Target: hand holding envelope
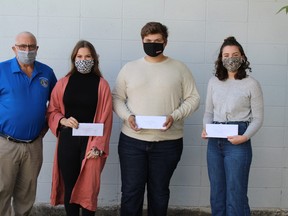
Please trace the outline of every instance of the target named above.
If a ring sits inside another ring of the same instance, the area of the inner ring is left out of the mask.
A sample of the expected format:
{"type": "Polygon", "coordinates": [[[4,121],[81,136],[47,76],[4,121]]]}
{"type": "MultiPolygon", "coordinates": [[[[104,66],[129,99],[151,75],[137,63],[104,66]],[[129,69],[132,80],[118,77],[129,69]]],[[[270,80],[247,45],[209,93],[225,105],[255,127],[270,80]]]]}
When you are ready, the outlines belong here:
{"type": "Polygon", "coordinates": [[[138,128],[145,129],[166,129],[166,127],[163,127],[163,126],[166,121],[166,116],[142,116],[136,115],[138,116],[135,116],[136,123],[138,126],[138,128]]]}
{"type": "Polygon", "coordinates": [[[104,124],[102,123],[79,123],[79,125],[77,129],[73,128],[72,132],[72,136],[103,136],[104,124]]]}
{"type": "Polygon", "coordinates": [[[236,124],[206,124],[206,133],[207,133],[206,137],[209,138],[226,138],[229,136],[233,136],[238,135],[238,125],[236,124]]]}

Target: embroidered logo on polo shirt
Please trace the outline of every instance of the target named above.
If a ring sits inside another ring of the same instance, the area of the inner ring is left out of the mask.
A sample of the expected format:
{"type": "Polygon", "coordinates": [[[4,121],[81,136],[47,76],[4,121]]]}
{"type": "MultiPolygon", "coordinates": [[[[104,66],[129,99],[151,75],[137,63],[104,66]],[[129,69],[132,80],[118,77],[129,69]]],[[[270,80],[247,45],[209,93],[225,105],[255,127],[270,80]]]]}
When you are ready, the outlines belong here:
{"type": "Polygon", "coordinates": [[[47,88],[48,86],[48,79],[44,77],[40,77],[39,80],[40,80],[40,84],[44,87],[47,88]]]}

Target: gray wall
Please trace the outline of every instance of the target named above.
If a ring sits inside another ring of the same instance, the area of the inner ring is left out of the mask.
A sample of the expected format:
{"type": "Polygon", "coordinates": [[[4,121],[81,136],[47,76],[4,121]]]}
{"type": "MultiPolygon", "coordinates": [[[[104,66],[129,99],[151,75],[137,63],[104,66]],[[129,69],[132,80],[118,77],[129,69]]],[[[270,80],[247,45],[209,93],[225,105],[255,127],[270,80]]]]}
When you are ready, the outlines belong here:
{"type": "MultiPolygon", "coordinates": [[[[265,100],[265,117],[264,126],[252,140],[254,153],[249,186],[249,195],[252,208],[288,208],[288,147],[286,142],[287,138],[288,114],[288,87],[287,83],[288,63],[288,16],[284,12],[276,15],[277,11],[283,6],[288,4],[288,0],[148,0],[24,0],[0,0],[0,61],[13,57],[11,47],[14,43],[14,38],[17,33],[28,30],[32,32],[37,36],[39,45],[38,60],[48,64],[54,69],[58,79],[66,74],[69,67],[69,56],[76,42],[80,39],[86,39],[93,43],[100,55],[100,65],[105,77],[113,88],[116,77],[122,65],[128,61],[144,56],[139,33],[141,28],[147,21],[160,21],[168,26],[170,33],[166,54],[184,62],[189,66],[196,80],[201,96],[201,105],[199,110],[185,122],[185,146],[183,156],[171,182],[171,206],[188,207],[209,206],[209,186],[205,156],[207,143],[200,138],[202,120],[207,82],[213,71],[213,63],[220,45],[225,37],[234,35],[244,47],[253,69],[252,75],[261,82],[265,100]]],[[[115,115],[111,140],[111,153],[103,173],[101,191],[98,202],[102,206],[118,205],[120,201],[120,179],[119,164],[117,152],[117,142],[120,130],[120,121],[115,115]]],[[[55,145],[55,139],[50,132],[45,136],[44,157],[44,162],[39,179],[37,198],[38,203],[49,203],[52,164],[55,145]]]]}

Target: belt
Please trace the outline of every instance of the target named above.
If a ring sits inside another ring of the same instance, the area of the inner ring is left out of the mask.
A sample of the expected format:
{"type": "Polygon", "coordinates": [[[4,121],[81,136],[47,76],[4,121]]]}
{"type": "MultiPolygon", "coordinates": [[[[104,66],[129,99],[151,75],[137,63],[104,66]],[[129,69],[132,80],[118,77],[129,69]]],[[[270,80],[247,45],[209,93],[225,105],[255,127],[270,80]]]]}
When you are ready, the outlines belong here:
{"type": "Polygon", "coordinates": [[[213,124],[243,124],[243,123],[247,125],[251,124],[250,123],[249,121],[231,121],[223,122],[213,121],[213,124]]]}
{"type": "Polygon", "coordinates": [[[10,136],[0,133],[0,137],[2,137],[9,141],[11,141],[17,143],[24,143],[29,144],[34,142],[38,137],[32,140],[24,140],[16,139],[10,136]]]}

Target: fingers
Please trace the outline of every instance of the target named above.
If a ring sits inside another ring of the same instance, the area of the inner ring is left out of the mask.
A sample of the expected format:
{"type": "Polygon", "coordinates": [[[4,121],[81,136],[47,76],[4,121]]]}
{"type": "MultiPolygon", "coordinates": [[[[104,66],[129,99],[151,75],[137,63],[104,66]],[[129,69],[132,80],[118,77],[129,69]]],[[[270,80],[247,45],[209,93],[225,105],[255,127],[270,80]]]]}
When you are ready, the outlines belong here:
{"type": "Polygon", "coordinates": [[[68,123],[70,127],[74,128],[78,128],[79,125],[77,120],[75,118],[71,117],[69,118],[68,119],[68,123]]]}
{"type": "Polygon", "coordinates": [[[166,131],[173,125],[174,121],[173,117],[170,115],[166,117],[166,120],[165,123],[163,124],[163,128],[164,127],[166,128],[161,131],[166,131]]]}
{"type": "MultiPolygon", "coordinates": [[[[141,129],[142,128],[138,128],[138,126],[135,120],[135,116],[134,115],[130,115],[128,119],[129,126],[135,131],[140,131],[141,129]]],[[[164,131],[165,131],[169,129],[173,124],[174,120],[172,116],[170,115],[166,117],[166,120],[163,125],[164,129],[161,130],[164,131]]]]}
{"type": "Polygon", "coordinates": [[[241,144],[247,141],[249,139],[245,136],[241,135],[236,135],[238,136],[228,136],[227,139],[228,141],[235,145],[241,144]]]}
{"type": "Polygon", "coordinates": [[[98,159],[96,158],[100,157],[99,152],[97,153],[98,152],[93,149],[92,149],[86,154],[86,158],[89,159],[98,159]]]}
{"type": "Polygon", "coordinates": [[[79,124],[77,120],[75,118],[71,117],[67,118],[69,119],[65,118],[62,118],[60,122],[60,124],[65,125],[63,126],[74,128],[78,128],[79,124]]]}
{"type": "Polygon", "coordinates": [[[201,135],[201,136],[203,139],[207,139],[207,133],[205,129],[203,129],[201,135]]]}
{"type": "Polygon", "coordinates": [[[100,156],[97,155],[94,155],[93,152],[92,153],[91,151],[87,153],[86,158],[89,159],[96,159],[100,156]]]}
{"type": "Polygon", "coordinates": [[[236,138],[232,136],[228,136],[230,137],[227,137],[227,139],[230,143],[235,145],[238,144],[240,143],[238,143],[236,138]]]}
{"type": "Polygon", "coordinates": [[[132,129],[136,131],[139,131],[140,129],[140,127],[139,129],[137,123],[136,125],[135,116],[134,115],[130,115],[128,119],[128,122],[131,128],[132,129]]]}
{"type": "Polygon", "coordinates": [[[92,157],[91,151],[89,151],[86,156],[87,159],[93,158],[92,157]]]}

